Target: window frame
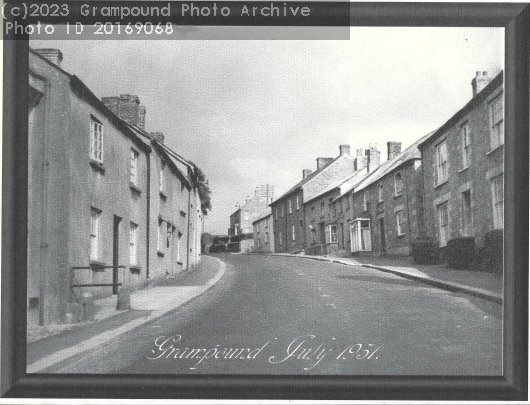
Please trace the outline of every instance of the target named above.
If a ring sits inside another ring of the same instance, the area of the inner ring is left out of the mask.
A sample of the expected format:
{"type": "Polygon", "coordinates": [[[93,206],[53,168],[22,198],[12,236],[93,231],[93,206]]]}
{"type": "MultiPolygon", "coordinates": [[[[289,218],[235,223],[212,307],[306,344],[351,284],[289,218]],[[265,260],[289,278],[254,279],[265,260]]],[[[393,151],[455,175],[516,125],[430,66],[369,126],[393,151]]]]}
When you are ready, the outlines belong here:
{"type": "Polygon", "coordinates": [[[103,125],[101,122],[91,115],[90,118],[90,159],[91,159],[103,165],[103,142],[104,138],[103,125]]]}
{"type": "Polygon", "coordinates": [[[130,161],[130,181],[134,186],[138,186],[139,172],[138,174],[139,160],[139,152],[137,151],[133,148],[131,148],[130,161]]]}
{"type": "Polygon", "coordinates": [[[462,227],[462,232],[463,236],[471,236],[473,233],[473,228],[472,205],[472,199],[471,190],[469,189],[464,191],[459,195],[461,195],[462,227]],[[467,194],[469,197],[469,206],[470,207],[466,208],[466,198],[467,194]]]}
{"type": "Polygon", "coordinates": [[[438,228],[439,235],[440,239],[440,247],[444,247],[447,243],[449,238],[449,205],[448,201],[444,201],[437,206],[438,228]],[[442,210],[442,208],[445,212],[445,216],[442,210]],[[445,224],[443,221],[445,218],[445,224]]]}
{"type": "Polygon", "coordinates": [[[89,257],[91,261],[98,261],[100,258],[100,254],[99,247],[101,216],[102,211],[94,207],[91,207],[91,211],[90,234],[90,248],[89,257]]]}
{"type": "Polygon", "coordinates": [[[378,185],[378,202],[380,203],[384,202],[384,193],[383,182],[380,182],[378,185]]]}
{"type": "Polygon", "coordinates": [[[403,225],[405,222],[404,210],[400,210],[395,213],[396,217],[396,224],[397,236],[401,236],[405,235],[405,233],[403,225]]]}
{"type": "Polygon", "coordinates": [[[130,223],[129,242],[129,249],[130,247],[129,254],[129,260],[131,265],[137,265],[138,263],[137,248],[138,250],[138,224],[135,223],[131,221],[130,223]]]}
{"type": "Polygon", "coordinates": [[[471,136],[468,123],[463,123],[460,128],[460,131],[462,143],[462,169],[465,169],[469,167],[471,162],[471,136]]]}
{"type": "Polygon", "coordinates": [[[398,172],[394,174],[394,196],[399,196],[403,194],[403,176],[401,172],[398,172]]]}
{"type": "Polygon", "coordinates": [[[504,174],[491,178],[492,205],[493,213],[493,229],[504,229],[504,174]],[[500,179],[501,185],[501,191],[500,193],[497,186],[500,179]],[[497,201],[497,197],[502,197],[503,200],[497,201]]]}
{"type": "Polygon", "coordinates": [[[491,129],[490,130],[490,143],[491,151],[499,147],[504,144],[504,100],[503,93],[502,91],[493,98],[489,103],[491,129]],[[501,117],[497,119],[496,115],[500,110],[501,117]],[[496,112],[495,107],[500,105],[500,107],[496,112]]]}
{"type": "Polygon", "coordinates": [[[435,154],[435,175],[436,182],[435,186],[445,183],[448,179],[449,163],[449,159],[447,147],[447,142],[445,138],[434,146],[435,154]],[[441,160],[445,158],[445,160],[441,160]]]}
{"type": "Polygon", "coordinates": [[[363,210],[364,212],[369,211],[370,205],[369,198],[369,191],[367,190],[366,189],[363,193],[363,210]]]}

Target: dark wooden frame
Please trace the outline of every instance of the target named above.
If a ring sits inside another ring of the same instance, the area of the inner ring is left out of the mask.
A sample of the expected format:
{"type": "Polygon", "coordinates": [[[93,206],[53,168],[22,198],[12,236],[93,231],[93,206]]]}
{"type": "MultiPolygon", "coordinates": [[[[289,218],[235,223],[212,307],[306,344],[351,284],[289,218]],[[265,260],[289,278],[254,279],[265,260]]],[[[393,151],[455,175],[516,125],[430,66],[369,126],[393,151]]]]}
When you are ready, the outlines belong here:
{"type": "Polygon", "coordinates": [[[500,377],[313,376],[178,376],[62,375],[26,374],[26,285],[27,231],[21,224],[27,224],[27,150],[27,109],[28,41],[4,41],[3,111],[2,268],[1,301],[3,312],[1,323],[1,395],[5,397],[138,398],[300,399],[411,400],[527,400],[528,376],[528,256],[529,62],[529,8],[527,4],[427,3],[351,3],[351,25],[378,26],[490,26],[505,27],[506,40],[505,87],[506,101],[505,180],[506,205],[505,226],[504,375],[500,377]]]}

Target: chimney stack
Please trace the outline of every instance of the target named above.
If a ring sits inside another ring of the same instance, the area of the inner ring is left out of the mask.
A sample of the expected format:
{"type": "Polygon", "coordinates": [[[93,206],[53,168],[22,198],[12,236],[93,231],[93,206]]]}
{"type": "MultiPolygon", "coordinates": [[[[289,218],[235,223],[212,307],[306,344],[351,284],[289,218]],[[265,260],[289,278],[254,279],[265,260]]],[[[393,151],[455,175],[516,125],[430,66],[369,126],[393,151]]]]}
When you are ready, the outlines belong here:
{"type": "Polygon", "coordinates": [[[343,155],[350,155],[350,146],[348,145],[340,145],[339,148],[341,157],[343,155]]]}
{"type": "Polygon", "coordinates": [[[123,94],[118,97],[115,96],[111,97],[102,97],[102,103],[121,119],[130,124],[143,129],[145,124],[145,107],[139,105],[140,101],[137,95],[123,94]]]}
{"type": "Polygon", "coordinates": [[[387,150],[388,156],[387,154],[387,159],[390,160],[401,153],[402,142],[396,142],[390,141],[388,142],[387,143],[387,150]]]}
{"type": "Polygon", "coordinates": [[[365,151],[366,156],[367,170],[368,174],[369,173],[376,169],[380,164],[380,151],[375,148],[372,148],[370,143],[370,148],[365,151]]]}
{"type": "Polygon", "coordinates": [[[304,169],[303,172],[303,179],[304,179],[313,172],[311,171],[313,170],[308,169],[304,169]]]}
{"type": "Polygon", "coordinates": [[[476,76],[472,81],[473,97],[474,97],[488,85],[491,80],[491,79],[488,75],[488,71],[476,71],[476,76]]]}
{"type": "Polygon", "coordinates": [[[34,49],[35,53],[36,52],[60,68],[61,67],[61,63],[63,59],[63,55],[61,51],[58,49],[46,48],[44,49],[34,49]]]}
{"type": "Polygon", "coordinates": [[[165,136],[164,135],[162,132],[151,132],[150,135],[158,142],[162,144],[164,143],[165,136]]]}
{"type": "Polygon", "coordinates": [[[325,166],[330,163],[335,159],[331,158],[317,158],[317,170],[319,170],[323,168],[325,166]]]}

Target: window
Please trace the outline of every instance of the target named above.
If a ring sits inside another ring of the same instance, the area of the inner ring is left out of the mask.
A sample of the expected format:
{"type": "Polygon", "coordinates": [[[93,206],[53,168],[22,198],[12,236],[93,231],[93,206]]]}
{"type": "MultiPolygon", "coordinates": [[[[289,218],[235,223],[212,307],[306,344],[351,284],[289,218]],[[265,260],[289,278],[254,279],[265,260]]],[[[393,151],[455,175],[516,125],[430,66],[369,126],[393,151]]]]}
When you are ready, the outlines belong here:
{"type": "Polygon", "coordinates": [[[296,229],[294,224],[292,224],[292,240],[295,241],[296,237],[296,229]]]}
{"type": "Polygon", "coordinates": [[[325,203],[323,200],[321,203],[321,217],[325,216],[324,215],[325,207],[325,203]]]}
{"type": "Polygon", "coordinates": [[[166,247],[168,250],[169,251],[171,245],[172,239],[172,225],[168,223],[167,224],[166,241],[166,247]]]}
{"type": "Polygon", "coordinates": [[[282,233],[283,232],[279,231],[279,244],[282,244],[282,233]]]}
{"type": "Polygon", "coordinates": [[[436,171],[436,185],[443,183],[448,180],[448,170],[447,153],[447,149],[446,142],[444,141],[435,146],[436,171]]]}
{"type": "Polygon", "coordinates": [[[471,200],[471,191],[467,190],[461,194],[462,210],[462,219],[463,235],[468,236],[472,235],[472,223],[471,200]]]}
{"type": "Polygon", "coordinates": [[[311,211],[311,215],[313,221],[315,218],[315,206],[312,206],[311,211]]]}
{"type": "Polygon", "coordinates": [[[268,228],[268,224],[269,220],[268,218],[266,219],[265,220],[265,228],[268,228]]]}
{"type": "Polygon", "coordinates": [[[279,207],[275,207],[275,219],[277,220],[279,216],[279,207]]]}
{"type": "Polygon", "coordinates": [[[338,242],[337,231],[337,225],[328,225],[327,230],[328,236],[327,240],[328,238],[329,243],[336,243],[338,242]]]}
{"type": "Polygon", "coordinates": [[[399,236],[401,236],[405,234],[403,225],[405,220],[404,213],[403,211],[398,211],[396,214],[397,234],[399,236]]]}
{"type": "Polygon", "coordinates": [[[300,208],[300,200],[299,196],[296,196],[296,210],[299,210],[300,208]]]}
{"type": "Polygon", "coordinates": [[[164,234],[163,236],[165,230],[163,226],[163,221],[161,220],[159,220],[158,228],[157,241],[157,250],[158,252],[162,252],[164,238],[164,234]]]}
{"type": "Polygon", "coordinates": [[[335,204],[330,201],[329,205],[330,209],[330,215],[335,216],[336,216],[336,209],[335,204]]]}
{"type": "Polygon", "coordinates": [[[130,224],[130,236],[129,240],[130,246],[130,264],[133,265],[137,264],[137,233],[138,225],[132,222],[130,224]]]}
{"type": "Polygon", "coordinates": [[[130,182],[134,185],[138,185],[138,162],[139,154],[136,150],[132,149],[131,148],[130,165],[130,182]]]}
{"type": "MultiPolygon", "coordinates": [[[[402,176],[400,172],[394,175],[394,188],[395,194],[393,195],[397,196],[402,195],[403,187],[403,185],[402,176]]],[[[382,188],[382,183],[381,186],[382,188]]]]}
{"type": "Polygon", "coordinates": [[[316,229],[311,229],[311,237],[312,243],[316,243],[316,229]]]}
{"type": "Polygon", "coordinates": [[[268,243],[269,241],[269,234],[267,231],[265,234],[265,243],[268,243]]]}
{"type": "Polygon", "coordinates": [[[285,204],[283,203],[281,207],[282,208],[281,210],[281,214],[282,218],[284,217],[285,209],[285,204]]]}
{"type": "Polygon", "coordinates": [[[345,196],[346,204],[346,210],[349,210],[350,208],[350,201],[348,195],[345,196]]]}
{"type": "Polygon", "coordinates": [[[440,245],[442,247],[446,245],[448,238],[448,203],[446,202],[438,205],[438,217],[439,225],[440,245]]]}
{"type": "Polygon", "coordinates": [[[350,234],[351,248],[352,252],[365,251],[371,251],[371,235],[370,220],[364,219],[356,219],[350,226],[350,234]]]}
{"type": "Polygon", "coordinates": [[[369,195],[368,191],[365,191],[363,194],[363,211],[368,211],[369,209],[370,204],[369,203],[369,195]]]}
{"type": "Polygon", "coordinates": [[[502,93],[492,101],[490,105],[491,111],[491,121],[492,125],[490,145],[493,150],[504,143],[504,127],[503,120],[504,116],[503,111],[503,98],[502,93]]]}
{"type": "Polygon", "coordinates": [[[258,221],[256,224],[256,230],[258,234],[260,231],[260,224],[258,221]]]}
{"type": "Polygon", "coordinates": [[[293,213],[292,212],[292,201],[290,198],[288,201],[288,206],[289,214],[293,213]]]}
{"type": "Polygon", "coordinates": [[[250,220],[250,214],[247,212],[245,212],[243,218],[244,216],[244,220],[246,221],[250,220]]]}
{"type": "Polygon", "coordinates": [[[164,178],[165,166],[166,166],[164,162],[162,162],[161,167],[159,174],[159,192],[164,192],[165,186],[164,188],[165,176],[164,178]]]}
{"type": "Polygon", "coordinates": [[[181,243],[182,233],[180,232],[178,232],[177,237],[177,262],[181,262],[180,254],[181,248],[181,243]]]}
{"type": "Polygon", "coordinates": [[[102,144],[103,140],[103,125],[92,117],[90,125],[90,158],[100,163],[103,163],[103,148],[102,144]]]}
{"type": "Polygon", "coordinates": [[[342,213],[343,212],[342,201],[343,200],[339,200],[335,203],[338,204],[339,208],[339,213],[342,213]]]}
{"type": "Polygon", "coordinates": [[[492,187],[493,209],[494,229],[502,229],[503,227],[504,196],[503,175],[493,178],[492,181],[492,187]]]}
{"type": "Polygon", "coordinates": [[[470,164],[471,160],[470,159],[470,152],[471,154],[470,145],[470,137],[469,128],[468,124],[464,124],[461,128],[462,148],[462,168],[467,168],[470,164]]]}
{"type": "Polygon", "coordinates": [[[101,211],[97,209],[92,207],[91,210],[91,221],[90,244],[90,260],[99,260],[99,228],[101,211]]]}
{"type": "Polygon", "coordinates": [[[378,198],[379,202],[383,202],[384,200],[384,196],[383,183],[379,183],[378,188],[378,198]]]}

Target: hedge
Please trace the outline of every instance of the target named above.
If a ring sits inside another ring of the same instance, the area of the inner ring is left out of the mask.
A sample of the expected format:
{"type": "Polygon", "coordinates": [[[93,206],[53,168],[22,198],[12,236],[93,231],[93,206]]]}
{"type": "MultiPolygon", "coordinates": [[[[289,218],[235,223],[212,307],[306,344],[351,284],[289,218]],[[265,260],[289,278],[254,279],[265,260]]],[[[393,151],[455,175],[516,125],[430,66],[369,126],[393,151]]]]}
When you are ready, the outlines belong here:
{"type": "Polygon", "coordinates": [[[503,259],[504,255],[503,244],[503,229],[498,229],[489,232],[484,235],[484,240],[483,255],[485,262],[485,270],[493,272],[501,273],[503,270],[503,259]]]}
{"type": "Polygon", "coordinates": [[[438,243],[434,239],[426,238],[421,239],[417,239],[412,242],[412,255],[414,263],[419,264],[436,264],[438,261],[438,243]]]}
{"type": "Polygon", "coordinates": [[[475,254],[475,237],[457,237],[459,238],[450,239],[447,243],[445,251],[445,257],[449,266],[456,269],[470,269],[472,265],[475,254]]]}

